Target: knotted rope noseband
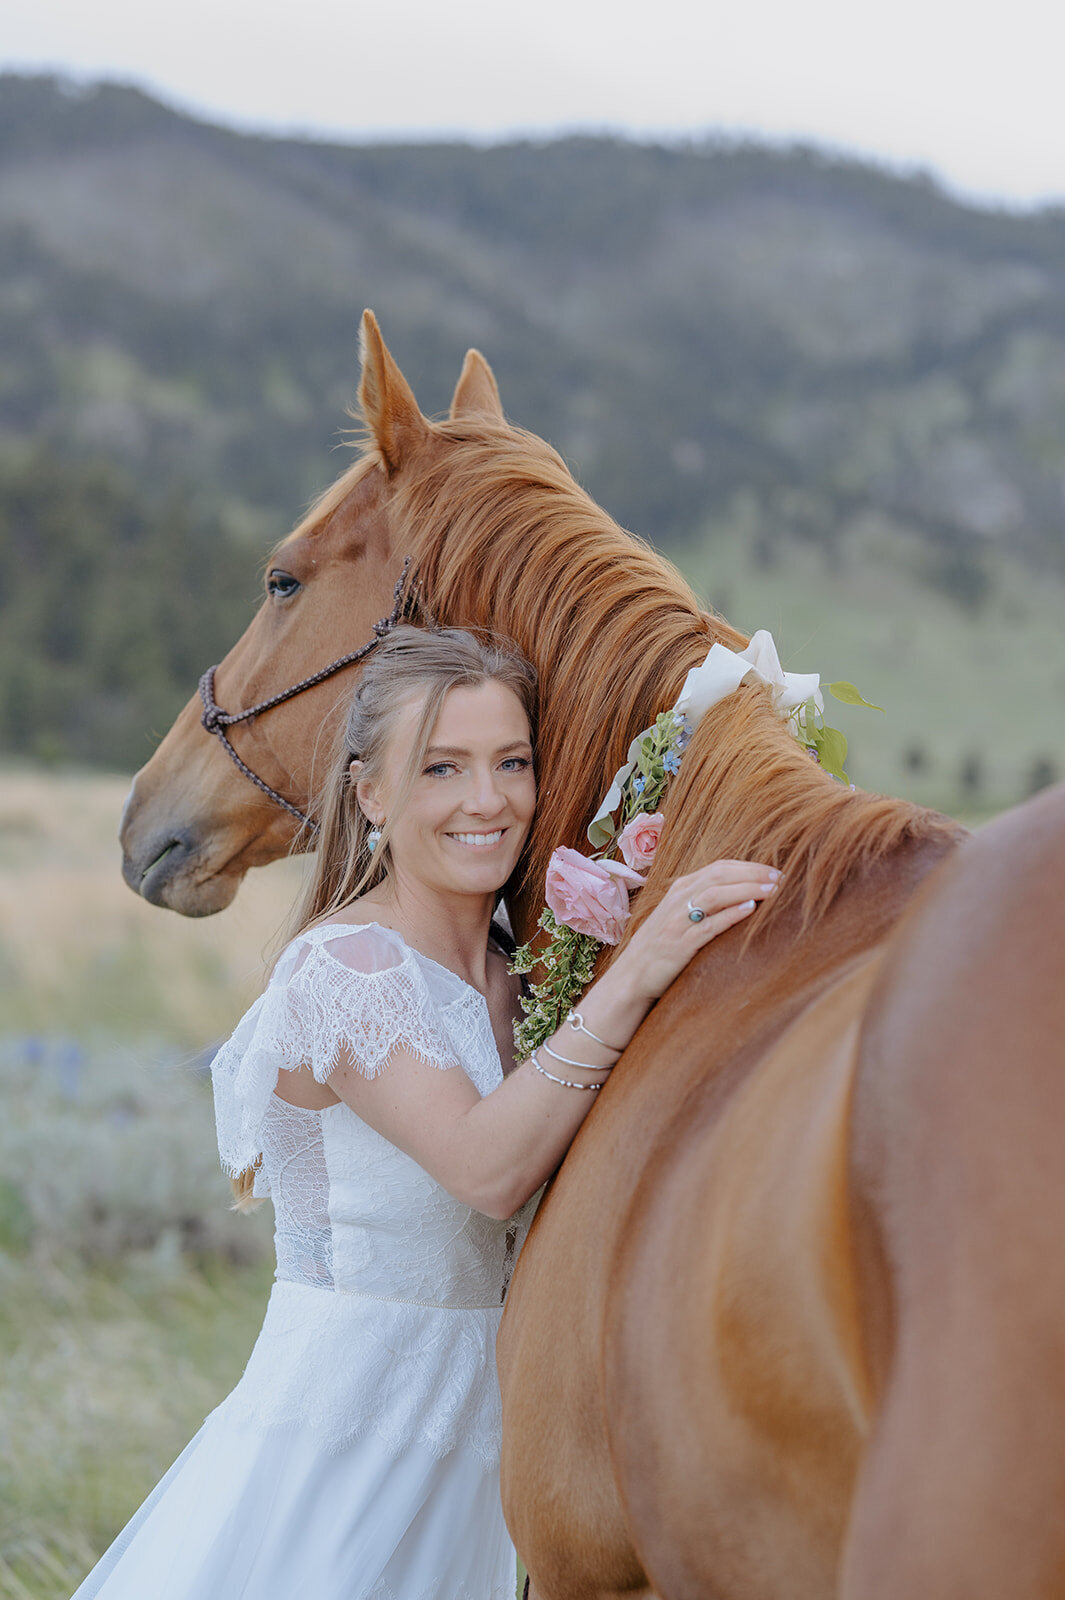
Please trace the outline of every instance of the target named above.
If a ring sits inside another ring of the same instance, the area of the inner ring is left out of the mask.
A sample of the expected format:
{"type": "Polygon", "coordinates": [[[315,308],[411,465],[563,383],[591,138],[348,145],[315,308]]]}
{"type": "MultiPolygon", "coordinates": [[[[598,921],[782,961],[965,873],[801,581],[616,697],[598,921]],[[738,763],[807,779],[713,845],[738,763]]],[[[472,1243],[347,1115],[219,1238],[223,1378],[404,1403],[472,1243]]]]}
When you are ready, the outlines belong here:
{"type": "Polygon", "coordinates": [[[214,696],[214,683],[217,664],[204,672],[199,682],[199,693],[204,706],[201,722],[206,732],[216,734],[234,764],[259,790],[289,813],[313,834],[317,833],[319,824],[259,777],[239,756],[231,743],[226,730],[233,725],[246,721],[277,706],[324,681],[344,668],[365,658],[400,621],[413,615],[417,602],[414,586],[404,595],[411,559],[408,555],[394,589],[394,604],[390,615],[373,624],[374,637],[361,647],[343,656],[289,688],[245,710],[229,714],[218,706],[214,696]]]}

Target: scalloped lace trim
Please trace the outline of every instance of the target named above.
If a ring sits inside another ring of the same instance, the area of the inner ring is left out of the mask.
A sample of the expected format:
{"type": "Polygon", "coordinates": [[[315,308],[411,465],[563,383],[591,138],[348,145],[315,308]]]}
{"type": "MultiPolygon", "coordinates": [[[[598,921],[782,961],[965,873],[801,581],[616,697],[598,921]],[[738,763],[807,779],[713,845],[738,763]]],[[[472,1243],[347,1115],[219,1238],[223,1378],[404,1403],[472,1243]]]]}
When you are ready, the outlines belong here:
{"type": "Polygon", "coordinates": [[[219,1151],[223,1167],[234,1176],[252,1166],[261,1152],[259,1131],[280,1070],[309,1066],[316,1080],[324,1083],[336,1064],[339,1052],[346,1049],[358,1070],[368,1077],[377,1076],[400,1047],[431,1066],[446,1070],[462,1059],[439,1021],[438,1010],[413,951],[405,948],[399,958],[385,945],[393,963],[374,970],[360,970],[329,951],[328,944],[379,954],[383,942],[372,924],[363,929],[324,927],[299,936],[284,951],[267,988],[241,1020],[212,1063],[219,1151]]]}

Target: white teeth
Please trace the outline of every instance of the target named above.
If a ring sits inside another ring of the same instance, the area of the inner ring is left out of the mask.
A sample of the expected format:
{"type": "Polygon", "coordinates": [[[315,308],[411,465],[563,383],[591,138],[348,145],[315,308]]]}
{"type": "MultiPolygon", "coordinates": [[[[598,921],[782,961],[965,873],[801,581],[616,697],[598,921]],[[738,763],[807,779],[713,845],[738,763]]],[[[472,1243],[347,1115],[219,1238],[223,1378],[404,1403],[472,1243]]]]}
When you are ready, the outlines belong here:
{"type": "Polygon", "coordinates": [[[491,833],[475,834],[454,834],[453,837],[463,844],[478,847],[490,846],[498,842],[502,837],[503,830],[497,830],[491,833]]]}

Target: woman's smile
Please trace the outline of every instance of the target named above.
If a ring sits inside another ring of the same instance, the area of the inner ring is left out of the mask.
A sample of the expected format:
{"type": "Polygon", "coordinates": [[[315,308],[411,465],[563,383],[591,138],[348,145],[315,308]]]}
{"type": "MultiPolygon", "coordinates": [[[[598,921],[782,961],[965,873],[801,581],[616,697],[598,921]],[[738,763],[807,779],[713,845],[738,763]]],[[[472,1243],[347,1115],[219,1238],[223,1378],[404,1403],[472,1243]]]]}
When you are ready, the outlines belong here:
{"type": "MultiPolygon", "coordinates": [[[[495,895],[513,872],[531,823],[535,804],[535,781],[528,720],[518,697],[506,686],[491,681],[451,689],[444,699],[417,777],[391,828],[390,846],[398,880],[446,894],[495,895]]],[[[382,785],[359,784],[360,800],[371,816],[387,817],[405,756],[420,714],[420,704],[413,700],[399,709],[390,741],[387,777],[382,785]]]]}

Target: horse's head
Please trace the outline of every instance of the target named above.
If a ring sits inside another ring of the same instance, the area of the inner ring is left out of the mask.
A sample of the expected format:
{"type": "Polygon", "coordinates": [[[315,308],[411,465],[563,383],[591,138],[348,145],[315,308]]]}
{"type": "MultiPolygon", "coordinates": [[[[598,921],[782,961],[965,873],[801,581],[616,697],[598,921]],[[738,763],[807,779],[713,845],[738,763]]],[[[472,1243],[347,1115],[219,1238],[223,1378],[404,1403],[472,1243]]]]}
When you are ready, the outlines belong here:
{"type": "MultiPolygon", "coordinates": [[[[362,322],[363,366],[359,396],[371,448],[337,482],[273,553],[267,565],[264,600],[252,622],[218,667],[213,691],[217,705],[230,714],[266,701],[374,638],[374,623],[389,613],[406,551],[395,548],[390,510],[397,474],[428,461],[441,443],[382,341],[375,319],[367,312],[362,322]]],[[[203,702],[195,695],[134,782],[122,817],[123,874],[130,887],[153,903],[194,916],[214,913],[231,902],[247,869],[270,862],[309,838],[296,817],[250,782],[202,723],[203,702]]],[[[233,747],[245,765],[295,808],[307,809],[320,779],[357,668],[349,669],[228,730],[233,747]]],[[[502,423],[498,392],[486,362],[469,351],[452,403],[452,419],[479,418],[502,423]]]]}

